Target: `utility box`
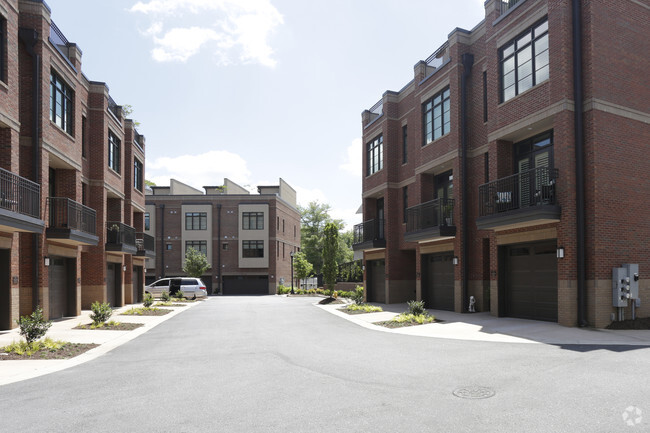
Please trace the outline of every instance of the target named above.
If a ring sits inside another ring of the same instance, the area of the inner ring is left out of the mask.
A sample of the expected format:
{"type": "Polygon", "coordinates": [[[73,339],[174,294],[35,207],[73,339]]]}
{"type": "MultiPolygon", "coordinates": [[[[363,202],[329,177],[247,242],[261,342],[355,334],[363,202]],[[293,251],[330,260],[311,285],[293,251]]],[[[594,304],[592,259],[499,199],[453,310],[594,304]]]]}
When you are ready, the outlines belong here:
{"type": "Polygon", "coordinates": [[[627,269],[628,276],[630,280],[630,291],[631,299],[639,299],[639,264],[623,264],[622,266],[627,269]]]}
{"type": "Polygon", "coordinates": [[[612,276],[613,300],[613,307],[628,307],[628,299],[631,299],[628,272],[627,268],[622,267],[620,268],[613,268],[612,276]]]}

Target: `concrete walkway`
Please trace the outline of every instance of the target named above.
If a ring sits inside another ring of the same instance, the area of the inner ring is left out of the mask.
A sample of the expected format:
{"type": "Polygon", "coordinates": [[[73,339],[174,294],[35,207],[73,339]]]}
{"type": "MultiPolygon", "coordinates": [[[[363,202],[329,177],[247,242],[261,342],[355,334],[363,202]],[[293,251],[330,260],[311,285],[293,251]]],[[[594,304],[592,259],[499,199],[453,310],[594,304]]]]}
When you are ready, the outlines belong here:
{"type": "MultiPolygon", "coordinates": [[[[0,386],[11,383],[36,377],[58,371],[87,362],[98,357],[123,344],[136,338],[159,324],[192,307],[206,301],[189,302],[180,307],[159,307],[172,310],[172,312],[162,316],[132,316],[120,315],[121,313],[134,307],[141,307],[142,304],[129,305],[115,309],[110,320],[125,323],[141,323],[145,325],[131,331],[99,330],[79,330],[73,328],[81,324],[91,324],[90,310],[83,310],[80,316],[55,320],[45,336],[49,338],[74,343],[92,343],[100,345],[74,358],[63,360],[0,360],[0,386]]],[[[18,328],[7,331],[0,331],[0,347],[3,347],[15,341],[23,340],[18,328]]]]}
{"type": "Polygon", "coordinates": [[[383,312],[351,315],[338,310],[345,305],[338,304],[316,305],[324,310],[364,327],[378,331],[399,334],[463,340],[513,343],[546,344],[563,346],[580,345],[613,346],[650,346],[650,330],[616,330],[564,327],[556,323],[510,318],[498,318],[486,313],[463,314],[438,310],[426,310],[442,322],[392,329],[386,328],[372,323],[389,320],[407,310],[407,304],[372,304],[382,307],[383,312]]]}

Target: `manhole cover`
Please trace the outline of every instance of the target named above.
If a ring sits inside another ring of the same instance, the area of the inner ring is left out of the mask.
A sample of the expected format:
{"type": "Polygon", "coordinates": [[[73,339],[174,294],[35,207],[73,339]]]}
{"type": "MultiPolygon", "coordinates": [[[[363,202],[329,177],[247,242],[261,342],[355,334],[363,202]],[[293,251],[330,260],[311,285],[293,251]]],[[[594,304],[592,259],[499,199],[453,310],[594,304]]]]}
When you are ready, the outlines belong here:
{"type": "Polygon", "coordinates": [[[490,388],[486,387],[476,386],[467,386],[465,387],[460,387],[453,391],[454,395],[460,398],[471,399],[482,399],[489,398],[495,395],[495,391],[490,388]]]}

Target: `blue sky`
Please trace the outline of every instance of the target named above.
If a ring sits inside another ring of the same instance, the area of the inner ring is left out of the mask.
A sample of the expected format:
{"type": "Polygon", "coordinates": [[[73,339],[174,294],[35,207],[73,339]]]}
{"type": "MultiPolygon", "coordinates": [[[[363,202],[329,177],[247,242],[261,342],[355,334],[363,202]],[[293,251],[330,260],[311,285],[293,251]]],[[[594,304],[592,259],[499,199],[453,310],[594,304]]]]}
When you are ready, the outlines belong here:
{"type": "Polygon", "coordinates": [[[331,0],[327,1],[293,0],[46,0],[52,11],[52,18],[70,41],[78,44],[83,51],[82,68],[90,80],[106,82],[116,103],[133,105],[132,117],[141,123],[139,131],[146,136],[146,178],[164,186],[172,177],[196,187],[221,184],[225,176],[245,186],[276,184],[280,176],[296,188],[300,205],[315,200],[332,205],[332,216],[343,219],[350,227],[362,219],[355,213],[361,202],[361,112],[377,102],[385,90],[398,90],[413,78],[413,64],[426,58],[442,44],[455,27],[471,29],[484,18],[483,0],[331,0]]]}

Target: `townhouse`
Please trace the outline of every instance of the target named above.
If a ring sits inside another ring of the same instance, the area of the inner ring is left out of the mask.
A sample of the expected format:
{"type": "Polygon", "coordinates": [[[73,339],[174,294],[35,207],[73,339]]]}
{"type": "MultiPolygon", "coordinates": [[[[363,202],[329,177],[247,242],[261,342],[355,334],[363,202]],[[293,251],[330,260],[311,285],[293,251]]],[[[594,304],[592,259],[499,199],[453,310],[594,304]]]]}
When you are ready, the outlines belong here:
{"type": "Polygon", "coordinates": [[[82,308],[88,309],[94,301],[108,302],[115,307],[141,300],[144,286],[144,259],[153,255],[153,240],[144,234],[144,181],[145,141],[112,98],[106,83],[89,80],[82,72],[82,50],[74,43],[70,42],[52,20],[50,7],[43,0],[0,0],[0,329],[13,328],[21,315],[29,314],[39,304],[48,319],[79,315],[82,308]]]}
{"type": "Polygon", "coordinates": [[[428,308],[466,312],[474,296],[476,311],[489,311],[492,315],[551,321],[568,326],[605,326],[613,320],[650,315],[650,225],[646,217],[650,185],[643,165],[650,142],[650,85],[645,72],[650,64],[650,5],[636,0],[582,2],[577,0],[489,0],[484,3],[485,19],[469,31],[456,28],[432,55],[414,65],[414,79],[398,91],[386,91],[379,102],[362,113],[363,147],[363,223],[355,226],[354,250],[363,252],[367,301],[392,303],[423,299],[428,308]],[[625,264],[639,265],[631,296],[613,278],[614,270],[625,264]]]}
{"type": "Polygon", "coordinates": [[[147,260],[146,278],[148,284],[160,278],[184,275],[183,268],[186,253],[191,247],[205,255],[211,267],[202,277],[210,293],[228,295],[257,294],[275,294],[278,285],[290,286],[291,282],[291,255],[300,250],[300,214],[297,208],[296,191],[282,179],[275,185],[257,187],[257,194],[253,194],[229,179],[225,179],[223,185],[203,187],[205,191],[201,191],[171,178],[169,186],[153,186],[146,196],[145,233],[155,238],[155,259],[147,260]]]}

